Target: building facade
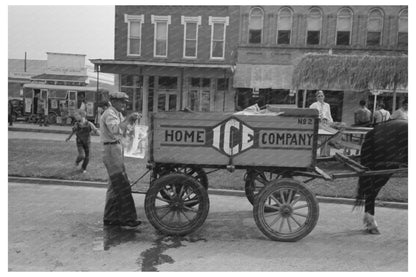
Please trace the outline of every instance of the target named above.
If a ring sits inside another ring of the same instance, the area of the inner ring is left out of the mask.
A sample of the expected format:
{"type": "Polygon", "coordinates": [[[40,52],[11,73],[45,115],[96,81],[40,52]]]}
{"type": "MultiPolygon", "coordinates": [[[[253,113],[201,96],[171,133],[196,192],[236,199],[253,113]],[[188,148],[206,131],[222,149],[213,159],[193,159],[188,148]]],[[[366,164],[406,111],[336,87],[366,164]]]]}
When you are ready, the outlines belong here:
{"type": "Polygon", "coordinates": [[[100,72],[114,73],[118,76],[117,83],[120,90],[126,92],[132,100],[127,110],[141,111],[144,115],[144,121],[147,121],[148,112],[159,111],[173,111],[188,108],[194,111],[210,112],[221,111],[234,111],[234,91],[232,87],[233,65],[235,61],[235,50],[238,43],[239,23],[240,10],[238,6],[116,6],[115,13],[115,60],[91,60],[100,72]]]}
{"type": "MultiPolygon", "coordinates": [[[[408,11],[407,6],[117,6],[115,12],[115,58],[111,60],[96,59],[92,60],[97,71],[116,74],[116,87],[128,94],[132,100],[127,109],[142,112],[147,120],[148,112],[180,110],[186,108],[196,111],[208,112],[231,111],[239,110],[256,103],[261,107],[267,104],[298,107],[308,107],[315,99],[313,90],[307,91],[306,97],[292,89],[292,72],[300,60],[306,53],[327,53],[349,55],[407,55],[408,11]]],[[[369,91],[342,91],[335,88],[325,92],[334,120],[353,124],[353,111],[357,108],[359,100],[366,99],[369,103],[373,99],[369,91]]],[[[391,91],[385,91],[378,99],[383,100],[390,111],[396,108],[396,103],[407,96],[407,91],[399,91],[395,100],[391,91]]]]}
{"type": "MultiPolygon", "coordinates": [[[[238,108],[244,108],[257,102],[260,106],[267,104],[291,105],[301,107],[307,107],[315,100],[314,91],[308,91],[305,101],[301,93],[292,90],[291,80],[294,68],[305,53],[328,53],[348,55],[407,55],[408,31],[408,11],[407,6],[241,6],[238,55],[233,85],[236,91],[236,104],[238,108]]],[[[353,123],[353,111],[357,108],[359,100],[364,99],[371,103],[373,99],[369,91],[338,91],[334,89],[325,91],[326,100],[331,106],[331,110],[334,120],[345,122],[349,124],[353,123]]],[[[385,91],[379,98],[385,102],[387,109],[393,110],[395,102],[391,91],[385,91]]],[[[401,91],[405,94],[398,93],[399,98],[407,97],[407,91],[401,91]]]]}

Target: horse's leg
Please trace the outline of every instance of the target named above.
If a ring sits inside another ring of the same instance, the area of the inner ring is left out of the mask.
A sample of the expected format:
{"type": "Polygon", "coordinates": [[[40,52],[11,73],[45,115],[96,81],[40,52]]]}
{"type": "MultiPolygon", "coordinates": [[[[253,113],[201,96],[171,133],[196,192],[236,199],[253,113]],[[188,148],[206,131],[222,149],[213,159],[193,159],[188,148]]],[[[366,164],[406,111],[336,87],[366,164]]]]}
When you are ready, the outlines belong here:
{"type": "Polygon", "coordinates": [[[377,223],[375,219],[375,202],[376,198],[382,187],[386,184],[389,179],[391,175],[385,175],[381,176],[377,176],[373,178],[374,182],[373,182],[370,194],[366,197],[365,202],[365,209],[364,222],[366,225],[367,231],[371,234],[380,234],[377,223]]]}

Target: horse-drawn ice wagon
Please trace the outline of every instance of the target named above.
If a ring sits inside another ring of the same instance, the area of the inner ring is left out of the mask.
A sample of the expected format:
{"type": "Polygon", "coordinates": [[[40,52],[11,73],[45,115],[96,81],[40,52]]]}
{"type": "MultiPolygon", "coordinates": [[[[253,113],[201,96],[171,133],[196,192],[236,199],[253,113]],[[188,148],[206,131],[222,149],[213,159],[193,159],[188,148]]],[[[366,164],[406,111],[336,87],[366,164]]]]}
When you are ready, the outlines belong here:
{"type": "MultiPolygon", "coordinates": [[[[263,234],[273,240],[286,241],[296,241],[304,237],[314,229],[319,217],[319,207],[317,199],[306,183],[316,178],[330,179],[355,176],[372,176],[378,173],[367,168],[342,155],[337,155],[338,159],[354,170],[347,174],[327,174],[316,166],[317,158],[319,120],[317,111],[312,109],[283,109],[279,112],[251,115],[224,113],[191,113],[185,112],[155,113],[151,116],[149,139],[149,166],[152,171],[151,183],[145,198],[145,213],[151,224],[162,233],[170,235],[183,235],[191,233],[203,224],[208,214],[209,205],[207,169],[214,171],[221,169],[232,171],[236,169],[246,170],[245,181],[245,189],[248,200],[253,204],[253,214],[256,224],[263,234]],[[296,176],[306,177],[301,179],[296,176]]],[[[379,174],[391,174],[402,169],[388,170],[379,174]]]]}

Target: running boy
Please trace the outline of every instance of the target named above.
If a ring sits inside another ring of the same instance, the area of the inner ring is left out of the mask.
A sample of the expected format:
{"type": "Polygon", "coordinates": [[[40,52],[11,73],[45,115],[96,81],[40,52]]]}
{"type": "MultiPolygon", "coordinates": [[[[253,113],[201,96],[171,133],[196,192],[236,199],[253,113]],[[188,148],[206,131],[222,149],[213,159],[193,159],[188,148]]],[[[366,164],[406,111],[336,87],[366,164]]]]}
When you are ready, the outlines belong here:
{"type": "Polygon", "coordinates": [[[86,112],[82,110],[76,110],[74,114],[76,121],[70,135],[65,141],[69,141],[74,134],[76,134],[76,143],[78,151],[78,156],[76,159],[75,164],[76,168],[83,159],[83,162],[81,167],[82,173],[86,173],[86,169],[89,161],[90,143],[91,132],[99,136],[99,131],[94,125],[94,124],[86,120],[86,112]]]}

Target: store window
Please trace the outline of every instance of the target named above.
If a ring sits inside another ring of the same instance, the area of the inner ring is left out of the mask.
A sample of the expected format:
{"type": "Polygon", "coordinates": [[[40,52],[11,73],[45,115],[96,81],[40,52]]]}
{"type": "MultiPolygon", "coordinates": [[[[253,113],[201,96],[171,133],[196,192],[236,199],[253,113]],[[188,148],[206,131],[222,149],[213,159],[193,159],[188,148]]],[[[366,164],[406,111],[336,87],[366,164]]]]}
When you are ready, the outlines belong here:
{"type": "Polygon", "coordinates": [[[177,82],[178,78],[176,77],[159,77],[158,83],[157,100],[157,105],[158,111],[174,111],[178,110],[178,104],[177,87],[178,89],[177,82]]]}
{"type": "Polygon", "coordinates": [[[378,9],[373,9],[375,10],[370,11],[368,18],[367,33],[367,45],[370,46],[374,46],[381,45],[382,38],[383,20],[383,15],[382,11],[378,9]]]}
{"type": "Polygon", "coordinates": [[[195,17],[188,17],[182,16],[181,18],[181,22],[184,27],[184,40],[183,57],[186,58],[195,58],[197,57],[198,35],[198,28],[201,23],[201,16],[195,17]]]}
{"type": "Polygon", "coordinates": [[[211,27],[211,45],[210,58],[213,59],[224,59],[225,50],[226,32],[226,26],[228,26],[229,22],[229,17],[211,17],[210,15],[209,20],[209,24],[211,27]]]}
{"type": "Polygon", "coordinates": [[[121,91],[125,92],[129,97],[129,101],[127,104],[126,110],[141,111],[142,109],[142,101],[141,94],[142,96],[141,90],[142,76],[136,75],[126,75],[122,74],[124,75],[120,75],[120,87],[121,91]]]}
{"type": "Polygon", "coordinates": [[[151,17],[151,21],[154,26],[154,57],[167,57],[168,47],[168,27],[171,23],[171,17],[169,16],[158,16],[152,15],[151,17]]]}
{"type": "Polygon", "coordinates": [[[401,47],[407,47],[408,45],[408,10],[406,9],[404,10],[402,10],[399,15],[399,19],[398,37],[398,46],[401,47]]]}
{"type": "Polygon", "coordinates": [[[292,11],[288,8],[283,8],[278,11],[277,29],[277,44],[290,44],[291,40],[292,20],[292,11]]]}
{"type": "Polygon", "coordinates": [[[249,43],[257,44],[261,43],[262,38],[263,24],[263,19],[264,13],[262,9],[257,7],[251,9],[249,19],[249,43]]]}
{"type": "Polygon", "coordinates": [[[307,45],[318,45],[320,44],[320,40],[322,27],[322,14],[319,8],[312,8],[309,12],[307,18],[307,42],[306,40],[307,45]]]}
{"type": "Polygon", "coordinates": [[[208,78],[190,78],[189,81],[190,86],[189,90],[188,101],[188,106],[192,111],[206,112],[210,111],[211,84],[211,80],[208,78]]]}
{"type": "Polygon", "coordinates": [[[125,14],[125,21],[128,25],[127,36],[127,55],[132,56],[140,56],[141,54],[141,48],[142,24],[144,21],[144,15],[129,15],[125,14]]]}
{"type": "Polygon", "coordinates": [[[352,12],[350,9],[346,8],[342,8],[338,13],[337,17],[336,36],[336,45],[350,45],[351,43],[352,18],[352,12]]]}

